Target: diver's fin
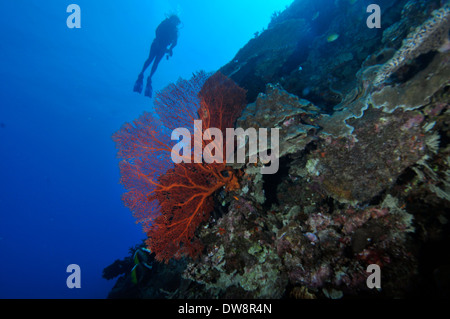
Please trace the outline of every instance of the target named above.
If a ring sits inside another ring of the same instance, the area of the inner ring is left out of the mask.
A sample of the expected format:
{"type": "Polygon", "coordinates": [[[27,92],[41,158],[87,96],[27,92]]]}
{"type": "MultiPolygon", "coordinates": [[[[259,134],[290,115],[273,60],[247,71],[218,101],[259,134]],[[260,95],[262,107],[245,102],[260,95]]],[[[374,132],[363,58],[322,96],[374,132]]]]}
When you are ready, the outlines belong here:
{"type": "Polygon", "coordinates": [[[151,80],[152,79],[148,78],[146,87],[144,95],[150,98],[152,97],[152,89],[151,80]]]}
{"type": "Polygon", "coordinates": [[[135,83],[133,91],[139,93],[139,94],[142,93],[143,85],[143,76],[141,73],[138,77],[138,78],[135,83]]]}

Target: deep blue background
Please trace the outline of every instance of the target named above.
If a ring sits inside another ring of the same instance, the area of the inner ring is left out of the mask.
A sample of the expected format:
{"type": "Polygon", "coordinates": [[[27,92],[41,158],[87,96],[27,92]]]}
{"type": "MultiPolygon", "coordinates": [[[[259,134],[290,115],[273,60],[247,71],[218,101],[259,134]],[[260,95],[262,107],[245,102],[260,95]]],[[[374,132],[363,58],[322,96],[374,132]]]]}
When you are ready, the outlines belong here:
{"type": "Polygon", "coordinates": [[[147,56],[156,26],[170,13],[178,13],[183,23],[178,44],[171,59],[162,61],[153,79],[153,88],[159,90],[179,77],[188,78],[196,70],[214,71],[230,61],[237,52],[255,33],[267,26],[274,11],[283,10],[292,0],[191,0],[187,1],[101,0],[5,0],[0,2],[0,135],[0,298],[105,298],[114,283],[101,278],[102,270],[116,259],[127,256],[129,248],[140,242],[144,235],[120,200],[123,190],[120,184],[115,146],[110,137],[123,123],[139,116],[143,111],[152,109],[152,100],[132,92],[134,82],[147,56]],[[66,284],[66,268],[71,262],[81,266],[81,289],[67,289],[66,284]],[[81,29],[68,29],[66,7],[74,2],[81,7],[81,29]]]}

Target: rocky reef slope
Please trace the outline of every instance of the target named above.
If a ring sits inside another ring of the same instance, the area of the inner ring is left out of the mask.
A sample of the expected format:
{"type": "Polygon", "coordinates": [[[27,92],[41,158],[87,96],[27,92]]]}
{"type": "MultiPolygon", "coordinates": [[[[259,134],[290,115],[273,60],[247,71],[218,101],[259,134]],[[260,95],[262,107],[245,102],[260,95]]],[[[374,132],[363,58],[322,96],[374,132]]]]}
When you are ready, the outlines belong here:
{"type": "MultiPolygon", "coordinates": [[[[217,194],[215,214],[197,235],[206,246],[200,260],[182,260],[182,267],[169,264],[161,273],[179,270],[176,284],[168,291],[159,277],[160,291],[149,277],[134,290],[133,297],[184,298],[342,298],[358,296],[400,298],[420,296],[450,297],[450,260],[448,255],[450,206],[450,110],[449,106],[450,54],[448,47],[450,8],[448,1],[378,1],[382,10],[382,29],[371,29],[366,26],[366,8],[369,2],[344,0],[333,1],[317,0],[312,4],[307,1],[296,1],[283,12],[274,14],[271,24],[239,51],[234,59],[220,70],[246,90],[249,103],[235,125],[244,128],[280,128],[280,168],[275,175],[260,175],[261,162],[234,166],[242,171],[239,191],[217,194]],[[370,289],[366,286],[367,266],[376,263],[382,271],[382,290],[370,289]]],[[[117,283],[113,297],[121,297],[127,280],[128,273],[117,283]]]]}

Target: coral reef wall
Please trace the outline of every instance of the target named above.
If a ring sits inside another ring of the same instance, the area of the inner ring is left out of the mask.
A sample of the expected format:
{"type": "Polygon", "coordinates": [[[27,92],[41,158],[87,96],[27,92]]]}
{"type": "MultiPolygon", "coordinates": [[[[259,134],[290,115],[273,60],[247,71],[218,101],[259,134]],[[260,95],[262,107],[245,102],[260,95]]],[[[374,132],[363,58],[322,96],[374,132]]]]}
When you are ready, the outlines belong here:
{"type": "Polygon", "coordinates": [[[235,58],[220,70],[248,90],[248,100],[253,103],[258,93],[263,92],[267,83],[280,83],[287,91],[312,102],[328,111],[356,86],[356,74],[367,57],[384,46],[394,49],[398,49],[409,32],[429,18],[432,11],[440,6],[440,0],[414,1],[408,2],[404,0],[390,1],[383,0],[376,3],[381,7],[382,29],[369,29],[366,25],[366,7],[374,1],[357,1],[341,0],[337,1],[318,0],[314,1],[294,1],[288,9],[274,16],[267,29],[258,34],[236,54],[235,58]],[[339,36],[335,41],[329,41],[329,35],[339,36]]]}
{"type": "MultiPolygon", "coordinates": [[[[239,177],[239,187],[231,195],[223,189],[214,195],[214,211],[209,219],[195,234],[205,247],[198,259],[183,259],[179,286],[158,292],[168,298],[329,298],[379,297],[392,298],[450,296],[450,258],[446,252],[450,243],[450,53],[448,49],[449,1],[379,1],[382,12],[382,29],[370,29],[365,25],[367,1],[338,0],[334,1],[317,0],[313,3],[295,0],[285,11],[275,14],[268,28],[251,39],[221,71],[247,90],[248,104],[236,122],[236,128],[278,128],[280,132],[280,167],[275,175],[261,175],[262,162],[230,165],[239,177]],[[382,290],[370,289],[366,283],[368,265],[378,264],[382,273],[382,290]]],[[[141,297],[153,297],[146,293],[150,280],[138,289],[141,297]]]]}
{"type": "Polygon", "coordinates": [[[450,167],[448,142],[450,58],[449,52],[441,49],[446,44],[448,33],[448,4],[441,5],[438,1],[402,1],[383,3],[383,23],[392,25],[382,32],[366,28],[361,12],[364,2],[337,1],[318,15],[333,16],[326,28],[314,29],[312,19],[308,20],[300,2],[296,2],[286,11],[275,17],[268,29],[247,44],[223,70],[249,91],[250,103],[236,123],[238,127],[280,127],[280,144],[281,168],[275,177],[261,176],[252,163],[240,168],[244,170],[240,196],[229,204],[226,214],[201,232],[200,237],[210,243],[201,260],[189,264],[184,274],[185,278],[204,286],[207,297],[338,298],[353,296],[409,297],[418,294],[446,294],[436,286],[442,285],[422,271],[428,267],[443,278],[449,263],[437,254],[431,260],[423,261],[424,250],[433,245],[440,246],[448,242],[449,194],[448,174],[450,167]],[[379,264],[383,273],[383,292],[376,292],[366,288],[367,268],[371,264],[379,264]],[[298,57],[299,43],[285,37],[273,37],[272,34],[287,29],[298,31],[295,25],[305,30],[294,35],[308,53],[298,57]],[[328,43],[326,36],[332,33],[339,34],[339,39],[328,43]],[[322,32],[308,39],[312,32],[322,32]]]}

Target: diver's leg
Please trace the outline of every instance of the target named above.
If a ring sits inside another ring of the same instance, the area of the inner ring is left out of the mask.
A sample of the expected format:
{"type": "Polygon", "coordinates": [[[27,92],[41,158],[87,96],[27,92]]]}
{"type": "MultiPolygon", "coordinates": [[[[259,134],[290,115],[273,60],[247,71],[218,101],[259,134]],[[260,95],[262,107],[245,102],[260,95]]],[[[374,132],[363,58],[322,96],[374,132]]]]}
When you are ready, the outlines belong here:
{"type": "Polygon", "coordinates": [[[153,74],[155,73],[158,66],[160,62],[164,56],[165,52],[161,51],[156,55],[156,56],[152,66],[151,72],[149,77],[152,78],[153,74]]]}
{"type": "Polygon", "coordinates": [[[156,47],[154,43],[152,43],[151,49],[149,55],[149,56],[145,62],[141,72],[138,76],[138,78],[135,83],[133,92],[141,93],[142,92],[143,84],[143,78],[145,70],[147,69],[151,62],[155,59],[156,55],[156,47]]]}
{"type": "Polygon", "coordinates": [[[158,49],[156,44],[155,41],[153,41],[151,47],[148,58],[147,59],[145,62],[141,72],[141,74],[144,74],[145,71],[151,63],[155,58],[157,55],[158,49]]]}
{"type": "Polygon", "coordinates": [[[155,57],[155,55],[149,55],[149,56],[145,62],[141,72],[142,73],[139,73],[143,75],[145,71],[151,63],[152,61],[155,57]]]}
{"type": "Polygon", "coordinates": [[[151,72],[148,78],[147,79],[147,83],[145,91],[145,96],[152,97],[152,83],[151,79],[154,73],[155,73],[159,63],[163,57],[165,53],[163,50],[160,50],[156,56],[152,66],[151,72]]]}

